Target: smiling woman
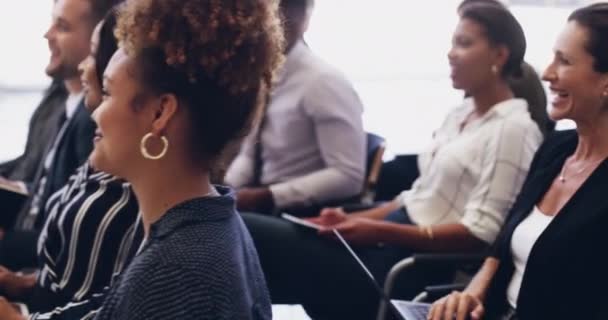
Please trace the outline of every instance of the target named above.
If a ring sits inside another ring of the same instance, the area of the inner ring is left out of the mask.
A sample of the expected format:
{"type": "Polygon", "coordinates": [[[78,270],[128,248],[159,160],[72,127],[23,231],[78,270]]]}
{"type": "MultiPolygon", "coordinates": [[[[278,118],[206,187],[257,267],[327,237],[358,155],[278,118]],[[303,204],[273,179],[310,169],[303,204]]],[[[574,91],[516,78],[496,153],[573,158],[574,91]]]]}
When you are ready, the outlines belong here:
{"type": "Polygon", "coordinates": [[[91,115],[98,126],[91,161],[95,167],[124,178],[131,183],[140,206],[145,234],[144,245],[109,292],[96,319],[150,319],[154,318],[199,319],[211,316],[220,319],[271,319],[270,300],[256,252],[249,234],[235,208],[235,196],[229,188],[210,185],[210,176],[228,148],[246,135],[266,98],[276,69],[282,59],[283,41],[276,1],[262,0],[139,0],[128,1],[120,13],[116,32],[120,41],[119,50],[113,55],[104,75],[102,104],[91,115]]]}
{"type": "Polygon", "coordinates": [[[608,313],[604,305],[608,277],[605,271],[608,267],[608,259],[596,246],[607,242],[608,214],[605,192],[608,186],[608,40],[605,36],[608,32],[608,4],[602,3],[575,10],[569,17],[555,44],[554,58],[543,75],[555,94],[550,115],[555,119],[572,119],[577,125],[577,130],[560,132],[547,139],[536,154],[526,181],[517,200],[510,210],[509,218],[497,239],[491,254],[473,280],[463,292],[455,292],[437,301],[433,306],[429,318],[435,320],[462,319],[469,315],[472,319],[490,318],[495,319],[608,319],[608,313]],[[586,292],[583,297],[573,293],[586,292]]]}

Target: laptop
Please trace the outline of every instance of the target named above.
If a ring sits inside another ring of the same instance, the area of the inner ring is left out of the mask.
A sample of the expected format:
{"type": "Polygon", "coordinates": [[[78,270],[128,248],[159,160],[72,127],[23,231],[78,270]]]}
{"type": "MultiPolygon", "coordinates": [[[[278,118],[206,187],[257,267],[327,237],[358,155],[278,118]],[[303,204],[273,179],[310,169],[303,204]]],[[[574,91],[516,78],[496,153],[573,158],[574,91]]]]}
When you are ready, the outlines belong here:
{"type": "Polygon", "coordinates": [[[386,295],[383,290],[375,279],[373,275],[338,231],[334,228],[333,232],[335,235],[363,270],[373,285],[382,300],[394,314],[398,316],[399,319],[404,320],[425,320],[432,304],[425,303],[421,303],[399,300],[390,300],[386,295]]]}

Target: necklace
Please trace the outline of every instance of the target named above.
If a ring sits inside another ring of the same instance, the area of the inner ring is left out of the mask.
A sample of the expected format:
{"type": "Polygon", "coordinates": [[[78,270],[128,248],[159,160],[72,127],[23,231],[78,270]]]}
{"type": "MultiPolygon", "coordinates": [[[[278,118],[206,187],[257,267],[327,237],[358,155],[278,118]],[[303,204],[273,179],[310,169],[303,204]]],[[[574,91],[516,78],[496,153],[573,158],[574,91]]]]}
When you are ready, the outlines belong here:
{"type": "MultiPolygon", "coordinates": [[[[590,167],[604,160],[604,158],[600,159],[600,160],[589,163],[581,168],[577,170],[572,174],[571,173],[570,178],[576,176],[584,171],[590,167]]],[[[558,177],[558,179],[561,183],[565,183],[566,181],[566,170],[567,164],[565,163],[562,168],[558,177]]]]}

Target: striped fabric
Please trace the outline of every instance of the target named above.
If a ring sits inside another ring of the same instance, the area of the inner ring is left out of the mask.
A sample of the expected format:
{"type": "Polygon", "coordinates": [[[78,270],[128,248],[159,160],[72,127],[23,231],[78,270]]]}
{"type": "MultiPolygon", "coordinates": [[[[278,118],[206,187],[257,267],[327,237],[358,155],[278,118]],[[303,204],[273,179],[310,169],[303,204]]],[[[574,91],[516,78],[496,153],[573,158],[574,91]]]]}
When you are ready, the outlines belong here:
{"type": "Polygon", "coordinates": [[[90,299],[93,293],[102,292],[104,288],[110,284],[113,275],[119,273],[124,269],[132,244],[141,242],[142,232],[136,232],[138,209],[135,197],[128,183],[106,173],[95,171],[86,163],[69,179],[68,183],[48,200],[46,210],[49,214],[39,238],[38,249],[40,264],[40,271],[34,293],[29,304],[31,314],[30,319],[51,319],[51,314],[40,314],[57,308],[53,315],[58,318],[69,302],[77,303],[90,299]]]}

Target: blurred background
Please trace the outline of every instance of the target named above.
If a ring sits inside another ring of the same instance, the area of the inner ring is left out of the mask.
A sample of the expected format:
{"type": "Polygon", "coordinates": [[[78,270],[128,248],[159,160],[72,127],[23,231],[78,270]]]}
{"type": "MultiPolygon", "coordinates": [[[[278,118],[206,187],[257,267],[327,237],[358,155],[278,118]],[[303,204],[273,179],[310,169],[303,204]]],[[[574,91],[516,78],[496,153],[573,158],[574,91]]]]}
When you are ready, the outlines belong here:
{"type": "MultiPolygon", "coordinates": [[[[396,154],[418,152],[429,142],[433,131],[440,123],[449,109],[458,105],[464,94],[451,88],[447,56],[453,29],[457,23],[456,8],[459,0],[318,0],[306,39],[315,52],[327,61],[342,70],[354,84],[365,106],[364,123],[366,130],[385,136],[388,143],[387,159],[396,154]]],[[[48,57],[48,49],[43,35],[50,22],[52,0],[20,0],[0,2],[0,38],[3,42],[0,65],[0,161],[19,155],[24,147],[29,119],[49,81],[44,72],[48,57]]],[[[553,42],[564,24],[569,13],[576,7],[599,1],[581,0],[505,0],[524,28],[528,43],[526,60],[541,73],[551,59],[553,42]]],[[[571,127],[571,123],[558,123],[561,128],[571,127]]]]}

